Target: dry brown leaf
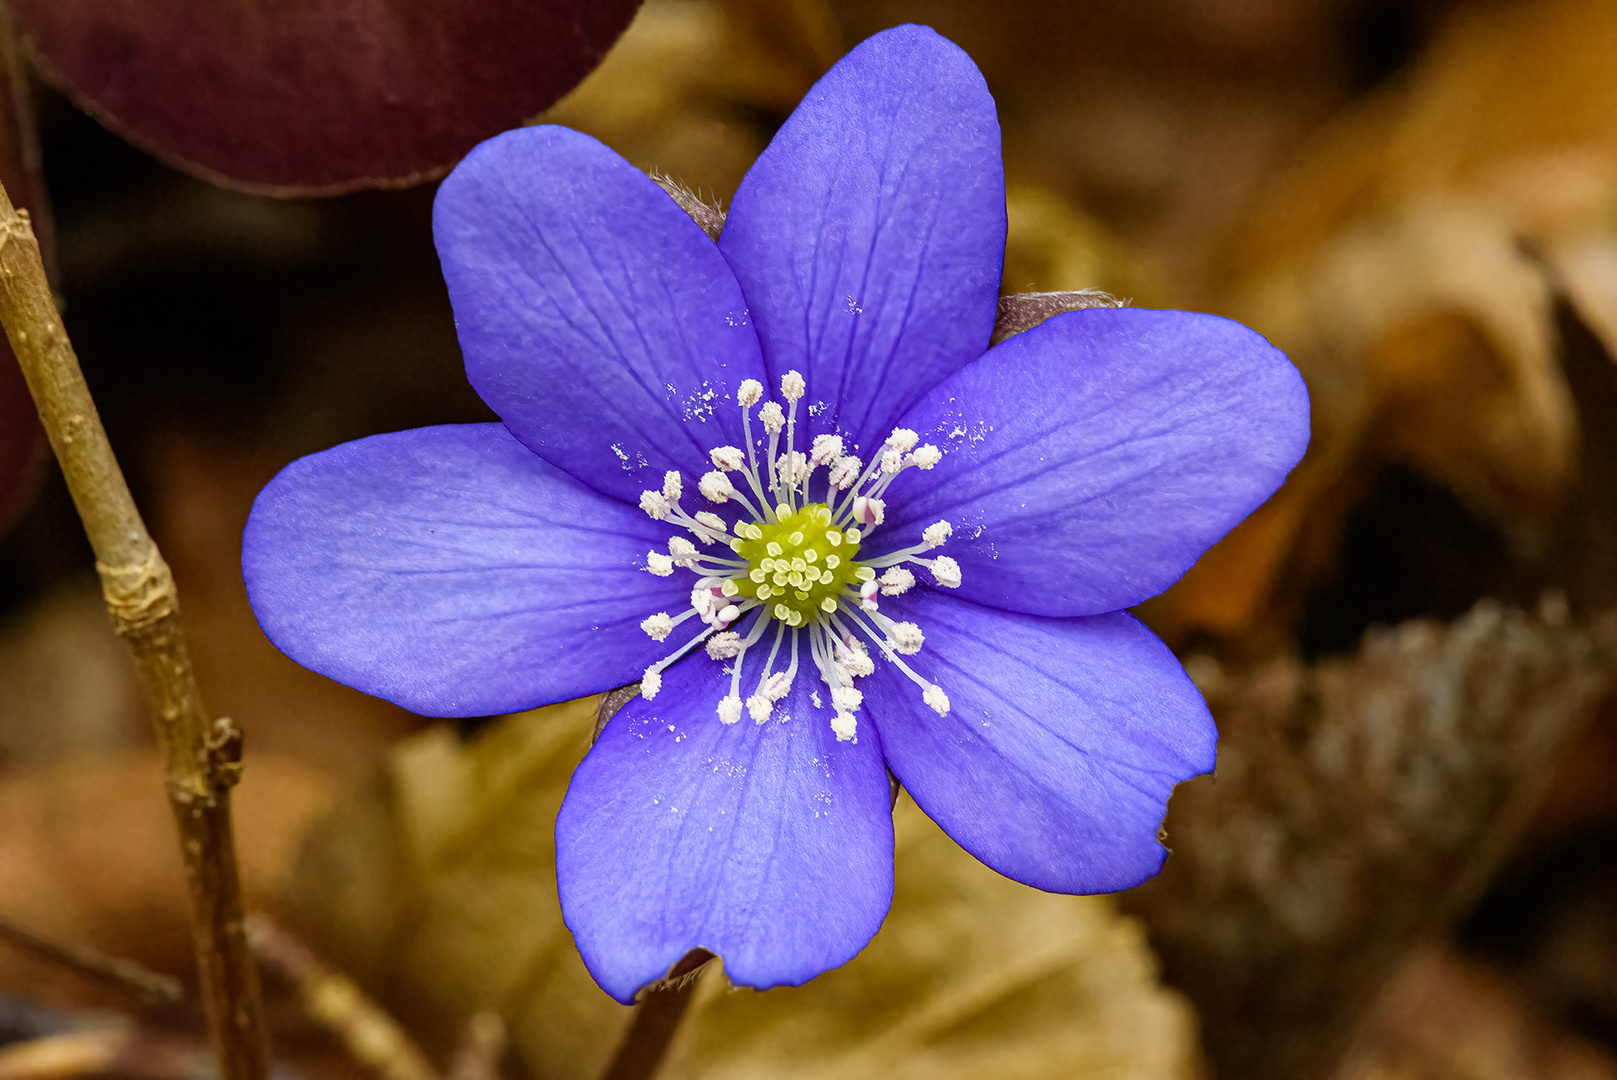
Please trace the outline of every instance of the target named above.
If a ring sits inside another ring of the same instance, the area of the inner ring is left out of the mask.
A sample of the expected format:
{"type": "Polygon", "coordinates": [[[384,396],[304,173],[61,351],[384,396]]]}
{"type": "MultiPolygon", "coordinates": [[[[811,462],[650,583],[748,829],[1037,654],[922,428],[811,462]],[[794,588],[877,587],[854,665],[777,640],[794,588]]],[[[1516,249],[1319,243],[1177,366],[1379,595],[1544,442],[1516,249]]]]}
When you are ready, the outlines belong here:
{"type": "MultiPolygon", "coordinates": [[[[1126,1079],[1193,1077],[1197,1060],[1192,1015],[1176,996],[1160,989],[1137,925],[1116,915],[1109,900],[1044,894],[999,877],[959,849],[905,799],[897,811],[898,865],[894,911],[872,945],[848,965],[801,988],[728,992],[715,972],[707,974],[665,1074],[670,1077],[961,1076],[1105,1075],[1126,1079]]],[[[486,1006],[502,1013],[526,1065],[536,1075],[591,1075],[602,1068],[630,1014],[593,985],[560,921],[554,874],[553,823],[565,786],[593,728],[594,698],[504,719],[466,743],[444,728],[401,743],[383,783],[321,826],[310,839],[291,893],[301,924],[327,956],[356,973],[440,1047],[452,1044],[470,1012],[486,1006]]]]}
{"type": "Polygon", "coordinates": [[[61,587],[0,626],[0,769],[35,767],[82,755],[121,753],[135,741],[145,723],[129,654],[115,634],[97,583],[89,576],[61,587]]]}
{"type": "Polygon", "coordinates": [[[1171,805],[1167,826],[1175,850],[1160,877],[1124,895],[1125,908],[1145,917],[1170,981],[1190,993],[1201,1011],[1206,1046],[1221,1074],[1251,1080],[1291,1080],[1323,1069],[1410,947],[1474,899],[1532,815],[1555,753],[1617,682],[1617,612],[1587,630],[1566,624],[1564,607],[1547,606],[1546,621],[1484,602],[1452,626],[1417,621],[1367,635],[1358,656],[1307,666],[1286,659],[1239,678],[1224,678],[1206,657],[1186,664],[1206,692],[1221,731],[1217,776],[1183,784],[1171,805]]]}
{"type": "Polygon", "coordinates": [[[1349,1056],[1335,1075],[1336,1080],[1617,1080],[1617,1061],[1590,1043],[1550,1025],[1536,1013],[1522,989],[1479,964],[1434,946],[1416,951],[1384,992],[1349,1056]]]}
{"type": "Polygon", "coordinates": [[[1467,8],[1454,18],[1408,79],[1350,111],[1260,198],[1209,270],[1214,309],[1253,325],[1291,355],[1308,380],[1314,404],[1314,440],[1308,457],[1274,501],[1150,610],[1154,624],[1174,639],[1202,629],[1231,636],[1289,622],[1307,586],[1333,556],[1332,543],[1310,543],[1306,534],[1333,538],[1367,471],[1393,460],[1448,485],[1477,513],[1524,538],[1550,517],[1571,485],[1580,436],[1560,360],[1553,299],[1564,296],[1611,349],[1617,340],[1617,48],[1617,8],[1603,0],[1518,1],[1467,8]]]}
{"type": "MultiPolygon", "coordinates": [[[[83,942],[115,956],[128,956],[160,971],[189,972],[191,965],[189,905],[173,822],[163,790],[161,765],[155,752],[140,752],[102,761],[79,761],[7,776],[0,783],[0,909],[19,925],[56,940],[83,942]]],[[[287,758],[252,753],[250,741],[243,783],[235,790],[234,809],[247,907],[265,906],[292,860],[298,840],[312,818],[330,805],[331,786],[324,776],[287,758]]],[[[14,992],[39,992],[48,987],[78,992],[84,984],[59,971],[0,949],[0,982],[14,992]]]]}

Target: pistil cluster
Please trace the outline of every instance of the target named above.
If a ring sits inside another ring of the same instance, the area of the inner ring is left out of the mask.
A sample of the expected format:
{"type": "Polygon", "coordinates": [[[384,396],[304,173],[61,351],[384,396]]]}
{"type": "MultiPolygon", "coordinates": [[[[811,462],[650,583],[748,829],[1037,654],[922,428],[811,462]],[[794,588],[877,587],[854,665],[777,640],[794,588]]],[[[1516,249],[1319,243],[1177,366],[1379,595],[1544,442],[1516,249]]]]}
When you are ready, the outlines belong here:
{"type": "MultiPolygon", "coordinates": [[[[688,622],[699,629],[671,653],[644,671],[641,695],[654,699],[666,668],[702,644],[713,659],[729,664],[730,690],[716,705],[720,721],[736,724],[744,712],[761,725],[791,689],[805,655],[826,687],[836,738],[854,741],[863,695],[855,683],[876,670],[871,649],[920,687],[924,702],[941,715],[950,709],[946,692],[913,671],[901,657],[920,651],[925,635],[914,622],[895,621],[881,611],[881,598],[900,595],[917,584],[909,563],[926,568],[937,585],[952,589],[961,583],[960,566],[950,557],[922,555],[943,545],[952,531],[947,520],[926,527],[918,544],[871,559],[859,559],[861,547],[884,522],[890,486],[907,468],[934,468],[944,455],[908,429],[896,428],[866,462],[848,451],[841,435],[821,434],[803,451],[796,446],[797,411],[807,389],[803,376],[792,370],[781,379],[782,404],[765,400],[761,382],[746,379],[738,390],[746,447],[716,446],[709,454],[714,469],[697,480],[700,497],[735,514],[730,521],[709,509],[690,514],[683,508],[684,478],[677,472],[666,473],[661,489],[643,491],[639,505],[651,517],[683,529],[668,540],[667,552],[649,551],[644,569],[662,577],[683,569],[695,575],[689,607],[676,615],[658,611],[641,622],[642,630],[660,643],[688,622]],[[768,443],[761,459],[753,432],[754,408],[768,443]]],[[[826,706],[817,687],[810,696],[817,708],[826,706]]]]}

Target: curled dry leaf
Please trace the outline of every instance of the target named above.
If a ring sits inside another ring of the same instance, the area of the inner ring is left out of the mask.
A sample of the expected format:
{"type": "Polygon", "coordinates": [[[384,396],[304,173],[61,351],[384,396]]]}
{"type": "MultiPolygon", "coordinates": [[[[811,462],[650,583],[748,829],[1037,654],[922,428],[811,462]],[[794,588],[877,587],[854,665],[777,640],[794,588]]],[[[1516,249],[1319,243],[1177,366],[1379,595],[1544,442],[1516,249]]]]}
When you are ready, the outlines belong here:
{"type": "Polygon", "coordinates": [[[1317,1075],[1340,1049],[1352,1025],[1418,938],[1435,931],[1475,897],[1532,815],[1554,752],[1617,684],[1617,612],[1586,629],[1564,624],[1564,611],[1547,610],[1548,622],[1485,602],[1451,626],[1418,621],[1368,635],[1356,657],[1309,666],[1282,660],[1241,678],[1221,678],[1211,660],[1192,658],[1188,666],[1208,696],[1221,732],[1218,774],[1180,787],[1166,822],[1175,849],[1161,877],[1125,895],[1125,908],[1145,917],[1170,981],[1188,992],[1200,1008],[1207,1051],[1222,1075],[1261,1080],[1317,1075]]]}
{"type": "MultiPolygon", "coordinates": [[[[1189,1079],[1197,1063],[1192,1015],[1176,996],[1161,989],[1136,923],[1117,917],[1108,899],[1055,896],[1031,890],[996,875],[963,852],[905,799],[897,810],[897,888],[892,914],[874,942],[850,964],[799,988],[728,993],[715,965],[704,978],[663,1075],[673,1078],[766,1076],[1023,1077],[1070,1075],[1189,1079]]],[[[536,1076],[599,1074],[630,1015],[592,984],[560,919],[554,874],[553,823],[569,776],[589,743],[596,698],[502,719],[465,744],[448,729],[435,729],[402,743],[383,780],[312,833],[291,888],[292,907],[321,952],[378,990],[423,1037],[445,1049],[457,1043],[468,1013],[482,1006],[500,1011],[527,1066],[536,1076]]]]}
{"type": "Polygon", "coordinates": [[[480,141],[552,105],[596,65],[632,18],[640,0],[463,0],[384,2],[377,0],[301,0],[270,5],[231,0],[13,0],[14,17],[48,72],[87,111],[157,156],[215,183],[278,194],[327,194],[367,187],[404,185],[439,175],[480,141]]]}
{"type": "Polygon", "coordinates": [[[1476,5],[1456,15],[1407,79],[1349,111],[1255,202],[1209,270],[1213,309],[1249,323],[1289,353],[1306,376],[1314,405],[1314,436],[1309,455],[1280,493],[1147,612],[1155,627],[1175,639],[1198,629],[1231,636],[1287,622],[1310,581],[1333,559],[1338,527],[1369,472],[1392,460],[1447,485],[1477,514],[1522,537],[1555,512],[1576,470],[1580,432],[1559,361],[1555,301],[1564,299],[1617,356],[1617,82],[1610,60],[1617,41],[1617,8],[1601,0],[1545,0],[1541,3],[1476,5]]]}

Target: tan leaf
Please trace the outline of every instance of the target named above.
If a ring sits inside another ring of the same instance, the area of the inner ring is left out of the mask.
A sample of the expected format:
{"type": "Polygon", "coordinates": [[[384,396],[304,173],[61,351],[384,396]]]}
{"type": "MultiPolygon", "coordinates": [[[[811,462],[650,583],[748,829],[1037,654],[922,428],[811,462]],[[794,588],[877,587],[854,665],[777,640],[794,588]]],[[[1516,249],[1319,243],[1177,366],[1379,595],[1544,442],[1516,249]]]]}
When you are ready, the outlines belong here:
{"type": "MultiPolygon", "coordinates": [[[[959,849],[905,798],[897,810],[898,862],[894,909],[872,945],[849,964],[800,988],[728,992],[717,970],[707,973],[664,1076],[691,1077],[890,1075],[924,1077],[1090,1075],[1149,1078],[1191,1077],[1198,1061],[1191,1012],[1160,985],[1136,923],[1117,917],[1108,899],[1047,895],[1002,878],[959,849]]],[[[492,1006],[506,1018],[516,1048],[535,1075],[591,1075],[604,1065],[630,1014],[592,984],[561,921],[555,886],[553,824],[568,778],[589,743],[595,698],[504,719],[466,743],[442,728],[402,743],[383,782],[316,830],[291,891],[302,924],[328,956],[358,974],[439,1045],[449,1046],[475,1008],[492,1006]]]]}

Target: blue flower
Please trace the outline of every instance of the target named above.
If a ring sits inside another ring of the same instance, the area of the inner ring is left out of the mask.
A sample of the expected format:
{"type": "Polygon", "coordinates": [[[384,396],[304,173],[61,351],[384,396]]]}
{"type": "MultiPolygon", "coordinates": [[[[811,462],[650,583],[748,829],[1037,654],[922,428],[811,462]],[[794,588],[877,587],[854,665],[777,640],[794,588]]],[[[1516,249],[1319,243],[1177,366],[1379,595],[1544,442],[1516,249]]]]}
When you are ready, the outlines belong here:
{"type": "Polygon", "coordinates": [[[259,496],[244,536],[243,567],[252,604],[268,637],[302,665],[423,714],[460,717],[521,710],[642,680],[643,693],[613,718],[574,776],[556,826],[562,912],[596,981],[622,1002],[697,946],[720,954],[733,980],[756,987],[799,983],[854,956],[876,932],[889,906],[894,861],[888,771],[958,843],[999,872],[1041,889],[1083,894],[1133,887],[1161,868],[1158,828],[1175,783],[1213,767],[1216,731],[1201,699],[1168,649],[1123,610],[1163,590],[1279,485],[1308,442],[1308,398],[1295,368],[1254,332],[1212,315],[1106,308],[1060,315],[990,350],[1006,227],[996,108],[970,59],[932,31],[910,25],[880,34],[853,50],[810,92],[745,178],[716,245],[655,183],[591,137],[552,126],[509,132],[478,147],[441,186],[433,222],[470,379],[503,423],[429,428],[364,439],[292,463],[259,496]]]}

